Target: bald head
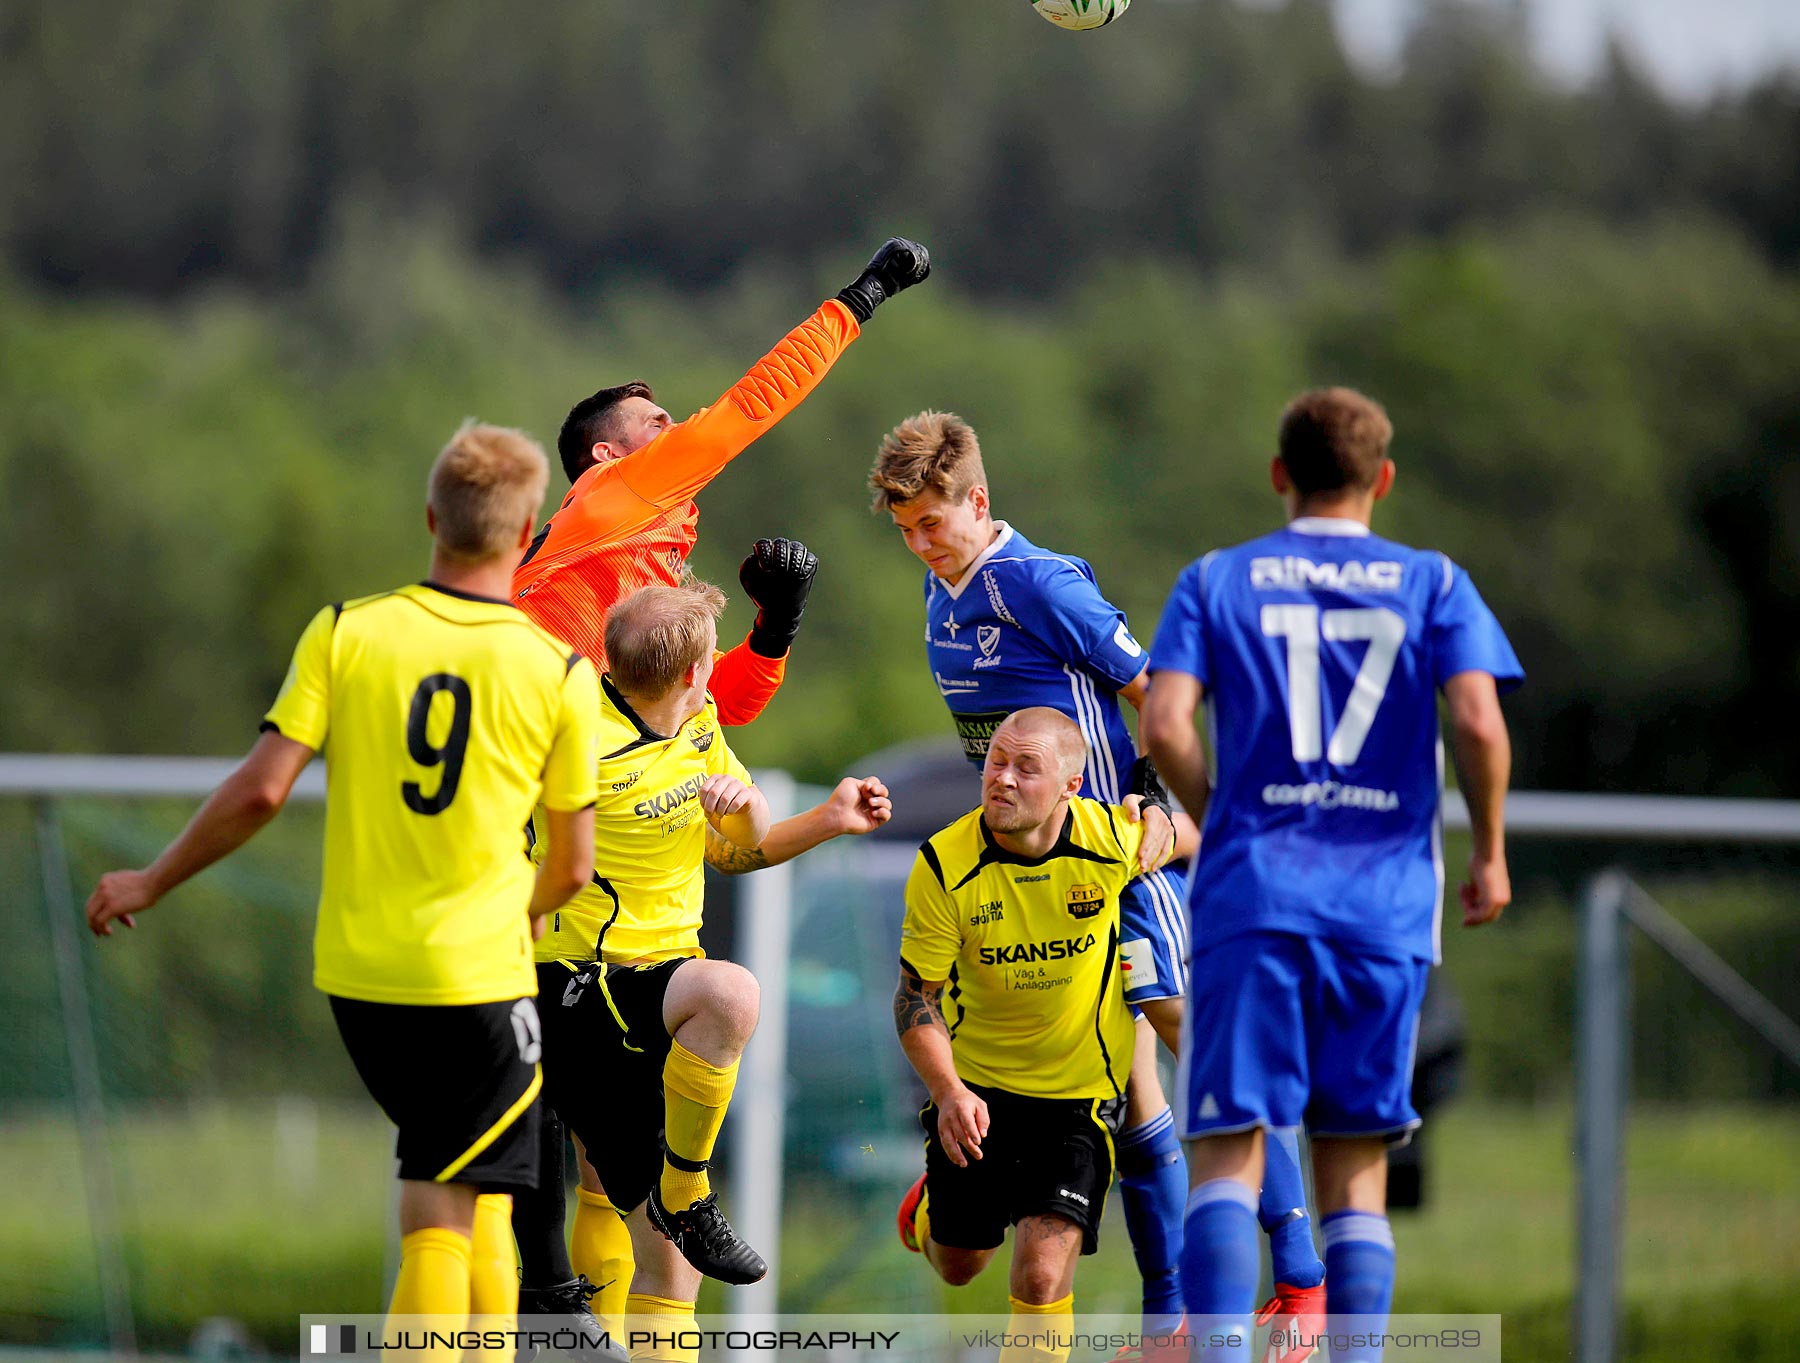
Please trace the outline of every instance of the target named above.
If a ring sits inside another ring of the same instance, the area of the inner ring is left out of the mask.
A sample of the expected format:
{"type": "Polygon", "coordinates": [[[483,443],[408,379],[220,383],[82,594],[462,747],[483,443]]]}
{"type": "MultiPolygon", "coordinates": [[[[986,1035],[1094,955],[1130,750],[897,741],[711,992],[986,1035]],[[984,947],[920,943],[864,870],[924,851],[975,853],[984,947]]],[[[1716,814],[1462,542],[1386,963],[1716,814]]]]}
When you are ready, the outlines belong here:
{"type": "Polygon", "coordinates": [[[1076,724],[1060,713],[1048,708],[1036,707],[1012,713],[991,736],[982,774],[984,820],[991,831],[1014,840],[1002,842],[1012,850],[1036,856],[1046,849],[1034,845],[1034,840],[1053,838],[1064,817],[1067,804],[1080,791],[1086,751],[1076,724]]]}
{"type": "Polygon", "coordinates": [[[1030,707],[1010,714],[995,731],[992,739],[999,742],[1004,734],[1010,744],[1042,745],[1054,757],[1060,778],[1066,780],[1082,772],[1086,762],[1086,750],[1079,728],[1069,717],[1050,707],[1030,707]]]}
{"type": "Polygon", "coordinates": [[[619,690],[635,696],[660,697],[684,682],[689,668],[710,659],[716,643],[716,623],[727,601],[718,587],[694,579],[677,586],[646,585],[623,598],[609,611],[604,634],[608,670],[619,690]]]}

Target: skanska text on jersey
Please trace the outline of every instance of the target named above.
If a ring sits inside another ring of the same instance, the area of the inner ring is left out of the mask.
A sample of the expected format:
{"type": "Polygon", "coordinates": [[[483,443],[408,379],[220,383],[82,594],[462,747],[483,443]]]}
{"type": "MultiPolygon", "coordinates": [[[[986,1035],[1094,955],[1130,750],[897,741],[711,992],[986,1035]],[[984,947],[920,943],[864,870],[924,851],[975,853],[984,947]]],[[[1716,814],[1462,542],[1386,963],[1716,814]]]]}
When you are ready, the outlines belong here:
{"type": "Polygon", "coordinates": [[[1082,937],[1059,939],[1044,942],[1025,942],[980,948],[980,964],[987,965],[1022,964],[1066,959],[1081,955],[1096,944],[1097,936],[1091,932],[1082,937]]]}

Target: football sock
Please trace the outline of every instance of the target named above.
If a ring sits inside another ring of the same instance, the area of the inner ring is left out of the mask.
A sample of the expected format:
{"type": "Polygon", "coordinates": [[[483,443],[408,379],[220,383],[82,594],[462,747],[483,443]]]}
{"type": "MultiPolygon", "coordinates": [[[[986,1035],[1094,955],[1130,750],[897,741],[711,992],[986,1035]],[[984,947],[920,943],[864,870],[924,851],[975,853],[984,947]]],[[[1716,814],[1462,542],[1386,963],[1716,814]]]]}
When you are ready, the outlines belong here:
{"type": "Polygon", "coordinates": [[[578,1188],[571,1246],[574,1271],[585,1275],[599,1290],[590,1303],[590,1308],[609,1332],[620,1333],[635,1266],[634,1252],[628,1225],[605,1195],[578,1188]]]}
{"type": "Polygon", "coordinates": [[[999,1352],[998,1363],[1059,1363],[1069,1357],[1073,1324],[1073,1293],[1054,1302],[1042,1304],[1029,1304],[1009,1294],[1011,1312],[1007,1329],[1010,1340],[999,1352]]]}
{"type": "Polygon", "coordinates": [[[1171,1109],[1165,1108],[1158,1115],[1120,1135],[1115,1147],[1125,1222],[1142,1281],[1142,1308],[1146,1329],[1157,1333],[1178,1324],[1183,1309],[1180,1276],[1182,1225],[1186,1188],[1186,1171],[1171,1109]]]}
{"type": "MultiPolygon", "coordinates": [[[[1384,1215],[1344,1210],[1323,1218],[1328,1314],[1334,1318],[1351,1316],[1379,1318],[1355,1322],[1354,1334],[1372,1331],[1379,1335],[1390,1310],[1395,1276],[1395,1249],[1390,1223],[1384,1215]]],[[[1382,1354],[1378,1348],[1344,1352],[1340,1363],[1377,1363],[1382,1354]]]]}
{"type": "MultiPolygon", "coordinates": [[[[471,1295],[471,1241],[456,1231],[440,1227],[426,1227],[402,1237],[400,1265],[389,1309],[389,1334],[394,1331],[393,1317],[431,1317],[431,1322],[406,1323],[408,1332],[424,1328],[460,1330],[466,1327],[471,1295]]],[[[409,1352],[409,1356],[430,1358],[445,1363],[455,1363],[461,1352],[450,1348],[409,1352]]]]}
{"type": "Polygon", "coordinates": [[[721,1069],[689,1051],[678,1041],[673,1041],[663,1072],[665,1099],[664,1137],[666,1153],[660,1186],[662,1204],[672,1211],[682,1211],[709,1195],[711,1190],[706,1167],[721,1129],[738,1072],[737,1061],[721,1069]]]}
{"type": "Polygon", "coordinates": [[[1260,1273],[1259,1232],[1255,1212],[1258,1197],[1248,1187],[1232,1179],[1218,1178],[1201,1184],[1188,1195],[1181,1258],[1181,1278],[1190,1325],[1198,1334],[1228,1328],[1242,1331],[1242,1348],[1201,1354],[1210,1363],[1249,1363],[1252,1319],[1260,1273]]]}
{"type": "Polygon", "coordinates": [[[566,1194],[564,1175],[564,1128],[562,1122],[546,1110],[541,1121],[537,1189],[518,1189],[513,1196],[512,1226],[523,1271],[522,1283],[529,1288],[546,1288],[567,1282],[575,1276],[565,1238],[566,1194]]]}
{"type": "MultiPolygon", "coordinates": [[[[471,1243],[469,1308],[471,1316],[486,1317],[481,1329],[511,1330],[516,1327],[519,1289],[518,1269],[510,1220],[511,1196],[504,1194],[483,1194],[477,1198],[471,1243]]],[[[485,1351],[488,1358],[510,1360],[513,1349],[485,1351]]],[[[465,1351],[465,1360],[484,1356],[482,1351],[465,1351]]]]}
{"type": "Polygon", "coordinates": [[[1306,1207],[1304,1179],[1299,1159],[1298,1128],[1270,1128],[1265,1143],[1265,1171],[1258,1211],[1259,1222],[1269,1237],[1274,1280],[1302,1288],[1317,1286],[1325,1277],[1325,1268],[1316,1251],[1306,1207]]]}
{"type": "Polygon", "coordinates": [[[629,1346],[631,1360],[653,1360],[657,1363],[698,1363],[698,1340],[691,1334],[694,1324],[695,1304],[647,1294],[630,1293],[627,1300],[630,1334],[638,1340],[629,1346]],[[694,1343],[684,1342],[684,1335],[694,1343]]]}

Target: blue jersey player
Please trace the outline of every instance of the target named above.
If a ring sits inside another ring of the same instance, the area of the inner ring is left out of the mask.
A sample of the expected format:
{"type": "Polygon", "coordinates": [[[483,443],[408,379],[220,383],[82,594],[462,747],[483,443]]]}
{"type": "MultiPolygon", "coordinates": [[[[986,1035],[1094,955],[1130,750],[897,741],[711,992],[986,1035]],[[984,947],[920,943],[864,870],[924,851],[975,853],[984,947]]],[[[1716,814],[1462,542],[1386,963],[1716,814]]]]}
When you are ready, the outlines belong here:
{"type": "MultiPolygon", "coordinates": [[[[913,553],[924,562],[925,643],[933,680],[949,709],[969,761],[979,769],[993,731],[1008,714],[1031,707],[1055,708],[1077,723],[1087,750],[1082,794],[1113,804],[1140,793],[1146,777],[1119,702],[1141,705],[1148,686],[1147,657],[1119,611],[1101,593],[1086,561],[1039,547],[992,515],[986,476],[974,430],[954,415],[926,411],[902,423],[885,439],[871,477],[878,510],[887,510],[913,553]]],[[[1144,1311],[1156,1324],[1180,1314],[1179,1262],[1181,1206],[1186,1192],[1173,1116],[1156,1077],[1153,1033],[1140,1019],[1127,1119],[1117,1150],[1127,1222],[1145,1286],[1144,1311]]],[[[1180,873],[1163,869],[1135,879],[1121,898],[1121,972],[1126,995],[1174,1051],[1178,1045],[1187,973],[1186,888],[1180,873]]],[[[1324,1271],[1312,1243],[1298,1164],[1289,1161],[1287,1179],[1272,1169],[1266,1221],[1274,1230],[1277,1274],[1315,1285],[1324,1271]]],[[[1146,862],[1153,865],[1166,843],[1167,833],[1146,841],[1146,862]]]]}
{"type": "MultiPolygon", "coordinates": [[[[1438,957],[1442,890],[1440,691],[1445,697],[1474,843],[1461,901],[1467,927],[1493,921],[1511,898],[1501,822],[1511,751],[1497,696],[1524,676],[1508,640],[1465,573],[1444,556],[1378,538],[1369,529],[1373,504],[1392,488],[1391,425],[1378,404],[1345,388],[1305,393],[1285,411],[1271,477],[1289,512],[1286,529],[1200,558],[1178,578],[1155,641],[1143,734],[1172,790],[1205,824],[1191,889],[1194,970],[1177,1101],[1183,1137],[1193,1143],[1181,1278],[1190,1313],[1227,1321],[1249,1316],[1257,1279],[1255,1206],[1267,1131],[1304,1121],[1311,1130],[1331,1314],[1385,1318],[1391,1303],[1395,1258],[1386,1212],[1386,1145],[1405,1139],[1420,1121],[1410,1102],[1412,1057],[1426,974],[1438,957]],[[1210,785],[1194,717],[1204,699],[1215,772],[1210,785]]],[[[1379,1359],[1378,1346],[1340,1356],[1379,1359]]]]}

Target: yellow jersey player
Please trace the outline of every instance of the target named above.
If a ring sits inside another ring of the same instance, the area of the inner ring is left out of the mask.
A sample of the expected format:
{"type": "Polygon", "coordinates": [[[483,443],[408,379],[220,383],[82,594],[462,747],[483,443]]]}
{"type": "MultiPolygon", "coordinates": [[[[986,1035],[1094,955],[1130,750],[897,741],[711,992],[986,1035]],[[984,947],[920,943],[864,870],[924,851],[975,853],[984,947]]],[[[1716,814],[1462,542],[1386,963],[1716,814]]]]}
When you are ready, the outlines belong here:
{"type": "MultiPolygon", "coordinates": [[[[645,586],[613,606],[604,629],[609,671],[602,677],[595,866],[590,884],[558,912],[536,950],[544,1005],[546,1098],[577,1138],[589,1163],[574,1230],[574,1268],[602,1288],[598,1313],[611,1324],[624,1312],[665,1329],[691,1315],[702,1273],[734,1284],[755,1281],[766,1273],[765,1261],[733,1232],[717,1205],[706,1171],[760,1005],[756,980],[740,965],[706,959],[699,944],[705,862],[735,873],[782,862],[840,833],[867,832],[888,818],[887,792],[877,781],[846,781],[825,805],[770,828],[769,807],[726,741],[709,687],[723,596],[715,586],[690,581],[678,586],[645,586]]],[[[653,1350],[636,1357],[684,1357],[653,1350]]]]}
{"type": "MultiPolygon", "coordinates": [[[[1079,726],[1054,708],[1033,707],[1010,714],[991,734],[982,772],[982,805],[922,844],[907,885],[895,1019],[902,1047],[931,1097],[920,1118],[926,1132],[926,1172],[901,1205],[900,1237],[953,1286],[969,1282],[989,1264],[1011,1224],[1016,1228],[1009,1291],[1013,1314],[1000,1363],[1067,1358],[1076,1260],[1097,1248],[1097,1231],[1113,1171],[1113,1147],[1134,1049],[1134,1024],[1120,972],[1120,896],[1138,868],[1148,819],[1134,822],[1123,807],[1078,797],[1088,753],[1079,726]]],[[[1172,849],[1176,857],[1192,854],[1193,833],[1184,828],[1172,849]]]]}
{"type": "Polygon", "coordinates": [[[305,629],[257,744],[170,846],[146,869],[105,874],[86,906],[90,928],[103,936],[248,840],[280,810],[305,764],[329,745],[322,887],[315,940],[315,977],[364,1084],[397,1127],[403,1256],[389,1311],[396,1316],[511,1316],[517,1305],[507,1192],[535,1181],[540,1042],[531,928],[588,881],[592,865],[598,682],[591,664],[510,605],[510,580],[548,482],[544,452],[519,432],[470,423],[457,432],[430,470],[426,518],[435,545],[427,581],[321,609],[305,629]],[[534,874],[520,832],[538,804],[547,810],[545,852],[534,874]]]}

